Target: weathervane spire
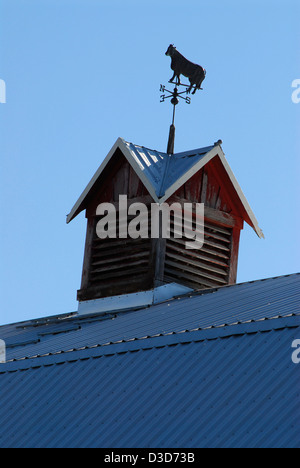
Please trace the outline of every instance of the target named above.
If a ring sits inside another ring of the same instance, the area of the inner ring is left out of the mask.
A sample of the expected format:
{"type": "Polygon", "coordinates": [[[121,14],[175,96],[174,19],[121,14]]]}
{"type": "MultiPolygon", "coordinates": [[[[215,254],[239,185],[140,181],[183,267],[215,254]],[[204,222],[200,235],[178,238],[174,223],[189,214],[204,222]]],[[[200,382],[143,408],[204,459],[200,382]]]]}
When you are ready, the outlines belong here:
{"type": "Polygon", "coordinates": [[[168,81],[173,84],[176,77],[174,91],[167,90],[164,85],[160,84],[160,90],[163,94],[166,90],[170,95],[161,94],[160,102],[164,102],[166,98],[171,98],[171,104],[173,104],[173,112],[172,123],[170,126],[168,143],[167,148],[167,154],[174,154],[175,131],[175,127],[174,123],[175,119],[175,106],[179,103],[178,97],[184,99],[186,103],[190,104],[191,98],[187,96],[183,97],[182,94],[189,94],[193,88],[192,94],[195,94],[196,90],[201,88],[202,83],[205,78],[206,72],[204,68],[199,65],[193,63],[188,60],[177,51],[173,44],[170,44],[165,54],[166,55],[171,57],[171,68],[174,72],[172,78],[168,81]],[[180,76],[181,74],[189,78],[190,85],[182,84],[180,81],[180,76]],[[178,86],[182,86],[186,87],[186,91],[178,92],[178,86]]]}

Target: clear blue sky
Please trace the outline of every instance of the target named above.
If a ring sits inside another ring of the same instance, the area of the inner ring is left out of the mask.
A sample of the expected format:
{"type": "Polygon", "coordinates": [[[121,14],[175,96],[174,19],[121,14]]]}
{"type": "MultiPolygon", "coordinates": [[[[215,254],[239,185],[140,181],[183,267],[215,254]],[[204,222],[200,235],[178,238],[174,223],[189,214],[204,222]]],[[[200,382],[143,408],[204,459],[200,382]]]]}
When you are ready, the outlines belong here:
{"type": "Polygon", "coordinates": [[[177,107],[175,152],[211,145],[221,137],[226,157],[265,234],[265,240],[260,240],[247,225],[242,233],[239,260],[238,283],[299,271],[299,203],[300,105],[292,102],[292,81],[300,78],[299,0],[228,1],[224,0],[195,1],[39,0],[0,0],[0,78],[6,82],[6,104],[0,103],[0,198],[1,202],[0,247],[1,262],[0,279],[0,324],[69,312],[77,310],[76,292],[80,285],[86,224],[83,212],[67,226],[65,217],[118,137],[151,148],[165,151],[172,112],[170,102],[159,103],[159,86],[171,78],[170,59],[164,55],[169,44],[173,42],[181,53],[207,70],[203,91],[197,92],[189,106],[182,101],[177,107]]]}

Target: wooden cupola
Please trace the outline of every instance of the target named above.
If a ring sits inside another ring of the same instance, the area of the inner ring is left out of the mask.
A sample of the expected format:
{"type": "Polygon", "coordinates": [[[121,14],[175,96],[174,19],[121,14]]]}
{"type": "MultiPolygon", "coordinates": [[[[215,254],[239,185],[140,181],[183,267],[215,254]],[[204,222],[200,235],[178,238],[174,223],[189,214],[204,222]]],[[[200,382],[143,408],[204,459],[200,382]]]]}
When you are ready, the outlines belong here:
{"type": "Polygon", "coordinates": [[[87,229],[81,287],[77,294],[78,301],[84,301],[145,291],[167,284],[174,283],[193,289],[211,288],[236,283],[240,231],[245,220],[262,239],[263,234],[251,209],[225,158],[220,142],[207,147],[170,155],[129,143],[119,137],[67,217],[68,223],[82,211],[86,211],[87,229]],[[120,194],[127,197],[128,206],[139,201],[149,207],[153,204],[172,203],[204,203],[204,244],[200,250],[189,250],[185,248],[185,239],[173,238],[174,218],[171,217],[171,238],[150,238],[151,218],[149,214],[149,236],[137,238],[112,238],[100,239],[96,231],[97,222],[102,218],[97,215],[98,204],[107,203],[113,204],[118,212],[120,194]]]}

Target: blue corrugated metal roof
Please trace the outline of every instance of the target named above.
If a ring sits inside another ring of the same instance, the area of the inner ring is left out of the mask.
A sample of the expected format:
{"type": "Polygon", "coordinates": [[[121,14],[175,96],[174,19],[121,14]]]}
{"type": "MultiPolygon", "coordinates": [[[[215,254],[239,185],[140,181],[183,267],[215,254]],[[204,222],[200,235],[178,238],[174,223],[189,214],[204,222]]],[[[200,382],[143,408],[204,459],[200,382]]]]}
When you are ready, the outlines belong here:
{"type": "Polygon", "coordinates": [[[0,447],[198,447],[299,447],[299,386],[300,368],[291,361],[291,342],[299,336],[300,329],[293,324],[276,323],[280,319],[268,320],[269,330],[247,332],[246,325],[230,326],[232,332],[225,337],[205,337],[205,331],[176,334],[155,343],[147,339],[129,343],[97,348],[45,358],[38,358],[11,364],[11,372],[1,373],[0,447]],[[14,369],[17,363],[19,370],[14,369]]]}
{"type": "Polygon", "coordinates": [[[10,341],[13,347],[8,349],[8,359],[13,357],[17,360],[0,365],[1,402],[0,407],[0,447],[269,447],[299,447],[300,394],[299,389],[300,366],[292,362],[292,341],[300,338],[299,299],[300,274],[281,277],[222,288],[203,294],[197,293],[142,310],[125,313],[115,317],[85,317],[81,320],[74,314],[0,327],[0,337],[10,341]],[[24,358],[34,351],[46,353],[43,357],[24,358]],[[17,341],[25,343],[26,338],[36,342],[18,347],[17,341]]]}
{"type": "Polygon", "coordinates": [[[279,277],[191,293],[141,310],[118,313],[101,314],[89,317],[80,317],[75,313],[14,324],[0,327],[0,338],[6,340],[8,346],[6,355],[8,360],[52,353],[124,340],[170,333],[248,321],[287,315],[300,309],[300,274],[279,277]]]}

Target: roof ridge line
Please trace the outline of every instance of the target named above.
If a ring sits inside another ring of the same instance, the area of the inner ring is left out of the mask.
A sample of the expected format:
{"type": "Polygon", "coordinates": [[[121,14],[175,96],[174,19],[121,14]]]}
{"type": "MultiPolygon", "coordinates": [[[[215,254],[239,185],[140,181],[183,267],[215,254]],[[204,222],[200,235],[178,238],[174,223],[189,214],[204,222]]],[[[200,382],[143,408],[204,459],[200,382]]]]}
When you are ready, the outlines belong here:
{"type": "Polygon", "coordinates": [[[170,164],[172,156],[173,155],[169,154],[166,153],[167,158],[166,165],[165,165],[163,177],[162,177],[159,189],[158,196],[160,199],[165,193],[164,191],[162,194],[162,191],[164,184],[168,171],[170,164]]]}

